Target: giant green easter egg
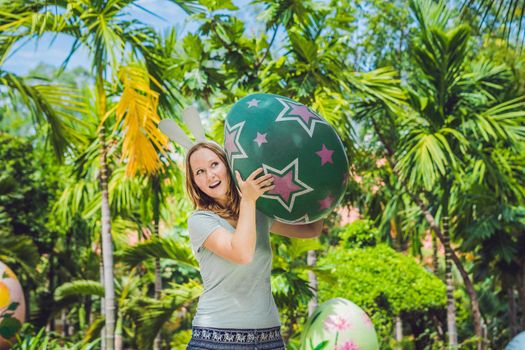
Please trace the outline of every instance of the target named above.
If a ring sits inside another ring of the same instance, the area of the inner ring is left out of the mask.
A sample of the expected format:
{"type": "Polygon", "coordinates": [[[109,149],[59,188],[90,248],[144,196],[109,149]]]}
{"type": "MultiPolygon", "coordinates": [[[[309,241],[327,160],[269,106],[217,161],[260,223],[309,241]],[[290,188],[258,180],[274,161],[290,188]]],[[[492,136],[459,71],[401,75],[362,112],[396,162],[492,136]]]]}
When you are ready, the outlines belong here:
{"type": "Polygon", "coordinates": [[[225,123],[225,149],[233,174],[237,169],[244,179],[259,167],[263,167],[265,173],[274,174],[275,188],[258,199],[257,208],[267,215],[281,222],[296,224],[313,222],[328,215],[338,203],[343,196],[348,178],[348,162],[343,145],[334,128],[316,112],[304,105],[283,96],[268,94],[252,94],[241,99],[234,105],[228,114],[225,123]]]}
{"type": "Polygon", "coordinates": [[[16,340],[16,335],[21,328],[25,318],[25,301],[22,288],[18,280],[15,275],[5,264],[0,261],[0,350],[8,350],[16,340]]]}
{"type": "Polygon", "coordinates": [[[355,304],[343,298],[336,298],[327,301],[319,306],[312,314],[309,318],[304,328],[301,339],[301,350],[331,349],[340,350],[379,350],[379,345],[376,332],[370,319],[366,313],[359,307],[355,304]]]}

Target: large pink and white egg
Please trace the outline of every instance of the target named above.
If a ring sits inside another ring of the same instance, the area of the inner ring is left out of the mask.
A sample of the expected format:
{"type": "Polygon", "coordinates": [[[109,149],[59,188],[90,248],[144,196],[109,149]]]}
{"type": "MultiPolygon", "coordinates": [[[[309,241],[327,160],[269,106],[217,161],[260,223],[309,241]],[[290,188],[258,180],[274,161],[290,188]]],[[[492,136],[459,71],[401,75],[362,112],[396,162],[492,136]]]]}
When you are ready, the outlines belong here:
{"type": "Polygon", "coordinates": [[[301,350],[333,349],[338,350],[379,350],[379,345],[376,332],[372,322],[368,315],[358,306],[350,301],[342,298],[336,298],[327,301],[319,306],[312,314],[309,318],[304,328],[301,339],[301,350]]]}

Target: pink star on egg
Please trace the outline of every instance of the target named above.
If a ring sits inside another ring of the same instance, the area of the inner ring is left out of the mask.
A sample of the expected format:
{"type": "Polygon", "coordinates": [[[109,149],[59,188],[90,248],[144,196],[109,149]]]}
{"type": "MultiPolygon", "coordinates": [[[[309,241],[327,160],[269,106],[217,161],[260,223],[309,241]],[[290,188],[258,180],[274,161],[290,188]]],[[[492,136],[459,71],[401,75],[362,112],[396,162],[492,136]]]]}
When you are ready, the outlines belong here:
{"type": "Polygon", "coordinates": [[[275,188],[267,193],[272,194],[276,194],[280,196],[288,203],[291,193],[303,188],[295,184],[293,180],[293,170],[289,170],[287,173],[282,176],[277,175],[273,174],[275,188]]]}
{"type": "Polygon", "coordinates": [[[277,200],[288,212],[292,212],[296,198],[300,196],[313,191],[313,189],[305,183],[300,180],[299,175],[299,161],[297,158],[283,168],[281,169],[274,168],[268,165],[263,163],[263,168],[265,173],[269,173],[273,175],[275,188],[261,196],[265,198],[277,200]]]}
{"type": "Polygon", "coordinates": [[[313,119],[317,119],[319,118],[306,107],[307,106],[292,104],[292,110],[288,113],[291,115],[297,115],[301,117],[306,124],[308,124],[309,120],[313,118],[313,119]]]}
{"type": "Polygon", "coordinates": [[[253,99],[247,102],[248,108],[254,107],[258,107],[258,104],[260,101],[254,98],[253,99]]]}
{"type": "Polygon", "coordinates": [[[258,132],[257,131],[257,136],[254,140],[258,145],[259,147],[263,144],[268,142],[266,138],[267,134],[267,133],[262,134],[258,132]]]}
{"type": "Polygon", "coordinates": [[[329,124],[314,112],[307,107],[299,103],[294,102],[284,98],[275,98],[282,104],[283,108],[279,113],[274,122],[296,122],[307,132],[310,137],[312,137],[317,124],[329,124]]]}
{"type": "Polygon", "coordinates": [[[230,157],[232,153],[239,152],[239,150],[235,141],[237,133],[238,133],[238,129],[230,132],[226,130],[225,143],[225,148],[228,154],[230,157]]]}
{"type": "Polygon", "coordinates": [[[323,199],[319,201],[318,201],[320,205],[320,209],[329,209],[332,204],[334,200],[334,198],[330,195],[329,195],[323,199]]]}
{"type": "Polygon", "coordinates": [[[240,138],[245,121],[239,123],[232,126],[226,121],[225,126],[225,145],[224,147],[230,162],[230,166],[233,168],[235,159],[239,159],[248,158],[240,142],[240,138]]]}
{"type": "Polygon", "coordinates": [[[330,150],[326,148],[326,147],[323,143],[322,145],[322,149],[316,153],[321,159],[321,164],[323,167],[326,163],[330,163],[333,164],[332,156],[334,152],[334,150],[330,150]]]}

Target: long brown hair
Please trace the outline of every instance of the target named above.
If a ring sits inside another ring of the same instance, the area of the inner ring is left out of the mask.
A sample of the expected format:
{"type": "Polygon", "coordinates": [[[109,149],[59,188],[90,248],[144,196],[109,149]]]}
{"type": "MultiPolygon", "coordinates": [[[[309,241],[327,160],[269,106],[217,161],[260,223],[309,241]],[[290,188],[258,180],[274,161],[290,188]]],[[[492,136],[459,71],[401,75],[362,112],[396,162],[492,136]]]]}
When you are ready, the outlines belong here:
{"type": "Polygon", "coordinates": [[[223,218],[237,220],[239,215],[240,203],[240,196],[232,176],[224,150],[217,144],[213,142],[199,142],[191,147],[188,151],[186,158],[185,172],[186,174],[186,190],[195,208],[203,210],[209,210],[214,212],[223,218]],[[227,194],[228,200],[225,208],[212,198],[199,189],[194,178],[190,163],[190,158],[197,150],[205,148],[215,153],[228,169],[229,183],[230,185],[227,194]]]}

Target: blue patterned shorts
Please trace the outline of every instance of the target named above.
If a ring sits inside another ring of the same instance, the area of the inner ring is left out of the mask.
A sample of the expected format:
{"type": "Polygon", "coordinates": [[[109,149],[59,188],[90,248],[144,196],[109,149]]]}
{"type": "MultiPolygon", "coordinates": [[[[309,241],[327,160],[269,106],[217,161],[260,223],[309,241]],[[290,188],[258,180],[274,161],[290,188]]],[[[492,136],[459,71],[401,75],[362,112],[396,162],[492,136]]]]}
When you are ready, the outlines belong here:
{"type": "Polygon", "coordinates": [[[280,331],[280,327],[261,329],[232,329],[212,328],[194,327],[192,329],[192,337],[188,345],[187,350],[284,350],[285,346],[280,331]]]}

